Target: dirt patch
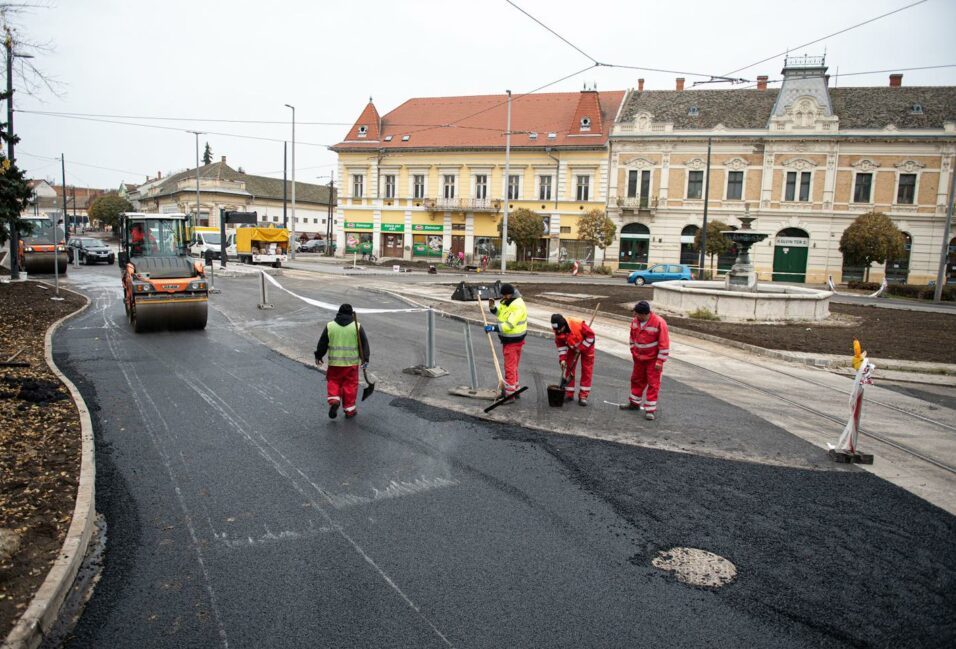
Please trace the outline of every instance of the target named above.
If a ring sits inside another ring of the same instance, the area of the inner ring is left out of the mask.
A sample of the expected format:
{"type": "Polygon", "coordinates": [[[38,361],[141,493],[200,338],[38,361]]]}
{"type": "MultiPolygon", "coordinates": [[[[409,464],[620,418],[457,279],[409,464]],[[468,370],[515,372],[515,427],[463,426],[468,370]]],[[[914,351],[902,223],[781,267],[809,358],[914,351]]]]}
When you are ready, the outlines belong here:
{"type": "Polygon", "coordinates": [[[79,309],[85,301],[71,293],[61,291],[64,301],[51,301],[52,291],[35,282],[0,284],[0,362],[20,352],[15,360],[31,363],[29,367],[0,367],[0,638],[5,637],[18,617],[22,614],[47,574],[60,549],[71,520],[78,480],[81,444],[79,415],[67,390],[44,362],[44,338],[47,328],[58,319],[79,309]]]}
{"type": "MultiPolygon", "coordinates": [[[[852,340],[857,337],[878,366],[880,358],[947,363],[956,363],[956,314],[932,313],[831,303],[832,322],[812,324],[762,324],[728,323],[667,316],[666,320],[671,326],[723,337],[769,349],[821,354],[852,355],[852,340]]],[[[586,294],[576,300],[563,300],[559,303],[542,294],[563,290],[567,296],[573,289],[556,287],[552,284],[519,284],[518,289],[527,300],[545,304],[553,304],[557,311],[563,305],[590,311],[600,302],[602,311],[632,317],[631,309],[638,300],[653,301],[653,287],[632,287],[622,282],[621,286],[594,284],[574,284],[573,292],[586,294]],[[604,296],[599,298],[587,294],[604,296]]]]}

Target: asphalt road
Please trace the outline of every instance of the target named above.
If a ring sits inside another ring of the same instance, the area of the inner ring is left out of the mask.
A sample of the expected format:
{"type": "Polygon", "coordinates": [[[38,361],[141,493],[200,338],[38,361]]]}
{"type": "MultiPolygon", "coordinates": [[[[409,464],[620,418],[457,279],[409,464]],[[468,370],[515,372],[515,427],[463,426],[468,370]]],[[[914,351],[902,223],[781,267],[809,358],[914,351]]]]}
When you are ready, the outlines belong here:
{"type": "MultiPolygon", "coordinates": [[[[97,508],[108,521],[107,553],[103,575],[67,647],[539,647],[735,647],[952,646],[956,634],[956,518],[865,472],[806,470],[668,452],[486,423],[381,393],[364,403],[356,420],[327,419],[322,375],[265,347],[214,310],[206,331],[133,335],[124,320],[115,268],[84,268],[70,275],[95,298],[95,306],[60,331],[54,357],[93,405],[97,447],[97,508]],[[656,552],[674,546],[700,547],[731,559],[739,570],[737,582],[715,591],[687,587],[649,565],[656,552]]],[[[725,406],[710,426],[761,425],[749,414],[725,406]]],[[[687,408],[707,407],[706,396],[689,394],[687,408]]],[[[767,424],[766,435],[786,435],[767,424]]]]}

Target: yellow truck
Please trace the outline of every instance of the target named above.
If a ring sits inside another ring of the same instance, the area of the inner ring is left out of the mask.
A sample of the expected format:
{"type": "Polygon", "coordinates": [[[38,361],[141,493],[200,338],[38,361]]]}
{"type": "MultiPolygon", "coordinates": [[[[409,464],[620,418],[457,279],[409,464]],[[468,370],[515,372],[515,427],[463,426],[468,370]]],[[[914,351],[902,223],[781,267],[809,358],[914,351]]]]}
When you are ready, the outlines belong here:
{"type": "Polygon", "coordinates": [[[278,269],[287,258],[290,237],[288,229],[276,227],[239,227],[236,232],[236,253],[241,263],[254,264],[270,264],[278,269]]]}

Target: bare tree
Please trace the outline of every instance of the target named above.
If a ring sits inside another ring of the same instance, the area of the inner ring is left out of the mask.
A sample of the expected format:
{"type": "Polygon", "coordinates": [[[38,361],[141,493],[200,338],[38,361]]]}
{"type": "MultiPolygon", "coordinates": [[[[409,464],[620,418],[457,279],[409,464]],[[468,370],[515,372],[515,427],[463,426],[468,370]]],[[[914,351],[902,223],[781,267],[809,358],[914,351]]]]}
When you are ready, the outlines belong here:
{"type": "Polygon", "coordinates": [[[45,91],[56,96],[61,96],[64,83],[43,71],[38,62],[42,55],[54,52],[51,41],[38,41],[29,36],[20,26],[24,16],[38,11],[53,9],[53,4],[41,2],[0,2],[0,27],[3,31],[3,38],[9,40],[15,52],[22,56],[15,56],[13,62],[14,84],[17,92],[32,96],[38,96],[45,91]]]}

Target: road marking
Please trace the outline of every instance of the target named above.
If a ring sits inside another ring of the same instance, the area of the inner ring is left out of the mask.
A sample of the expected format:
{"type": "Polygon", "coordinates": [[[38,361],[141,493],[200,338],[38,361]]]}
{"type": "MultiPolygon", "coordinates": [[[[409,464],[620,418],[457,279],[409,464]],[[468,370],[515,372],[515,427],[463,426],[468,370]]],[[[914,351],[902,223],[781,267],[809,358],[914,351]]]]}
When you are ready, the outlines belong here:
{"type": "Polygon", "coordinates": [[[371,496],[366,496],[351,494],[328,494],[327,497],[335,509],[343,509],[349,507],[368,504],[378,501],[414,495],[437,489],[455,486],[459,484],[457,480],[445,478],[427,478],[423,477],[413,481],[391,481],[383,490],[373,488],[371,496]]]}
{"type": "Polygon", "coordinates": [[[230,537],[228,531],[220,534],[214,533],[217,541],[228,548],[255,547],[268,544],[306,539],[338,531],[337,527],[325,525],[316,527],[313,522],[309,519],[309,529],[304,531],[287,530],[275,533],[270,530],[264,524],[265,533],[256,537],[249,536],[241,537],[230,537]]]}

